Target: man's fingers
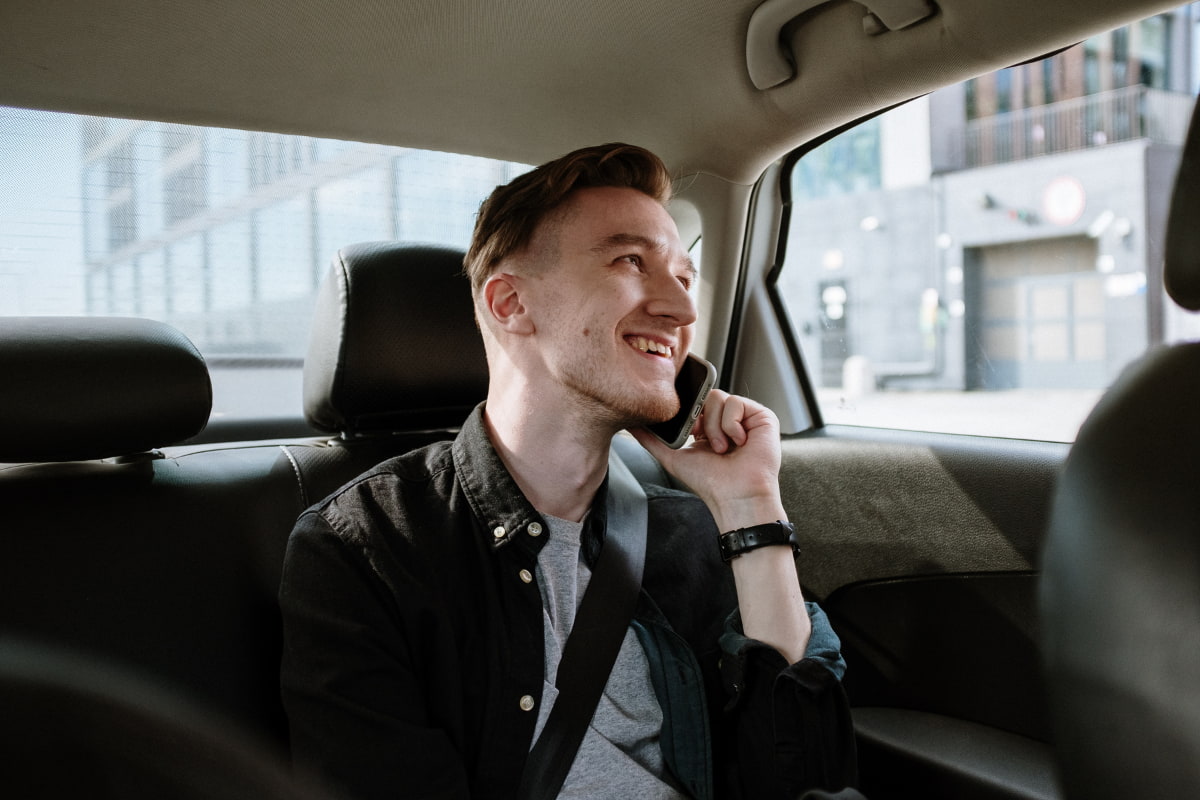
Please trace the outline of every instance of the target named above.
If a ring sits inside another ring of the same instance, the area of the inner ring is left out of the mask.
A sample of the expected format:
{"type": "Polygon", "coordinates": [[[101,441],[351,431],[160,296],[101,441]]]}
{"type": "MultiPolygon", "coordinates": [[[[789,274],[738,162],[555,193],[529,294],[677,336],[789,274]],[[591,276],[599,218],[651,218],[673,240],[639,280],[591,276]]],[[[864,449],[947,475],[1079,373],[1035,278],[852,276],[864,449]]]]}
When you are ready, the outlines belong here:
{"type": "Polygon", "coordinates": [[[743,423],[745,418],[746,408],[743,398],[732,395],[727,395],[723,404],[720,421],[723,432],[738,446],[745,444],[747,438],[747,434],[743,423]]]}
{"type": "Polygon", "coordinates": [[[720,390],[713,390],[709,394],[704,406],[704,410],[698,422],[698,430],[703,430],[703,438],[714,452],[723,453],[729,448],[730,444],[722,429],[723,425],[724,405],[728,395],[720,390]]]}

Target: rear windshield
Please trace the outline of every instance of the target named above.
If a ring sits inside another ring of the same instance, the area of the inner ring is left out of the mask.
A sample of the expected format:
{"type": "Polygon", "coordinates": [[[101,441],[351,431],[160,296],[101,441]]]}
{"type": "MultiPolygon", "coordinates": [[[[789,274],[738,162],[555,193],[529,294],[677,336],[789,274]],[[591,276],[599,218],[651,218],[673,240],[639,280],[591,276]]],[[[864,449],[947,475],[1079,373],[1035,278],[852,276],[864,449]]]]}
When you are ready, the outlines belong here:
{"type": "Polygon", "coordinates": [[[453,154],[287,135],[46,112],[0,107],[0,315],[84,315],[145,317],[164,321],[182,330],[206,356],[214,382],[213,421],[300,416],[301,374],[315,290],[333,255],[342,246],[362,241],[395,240],[466,247],[480,201],[496,186],[527,170],[529,166],[453,154]]]}

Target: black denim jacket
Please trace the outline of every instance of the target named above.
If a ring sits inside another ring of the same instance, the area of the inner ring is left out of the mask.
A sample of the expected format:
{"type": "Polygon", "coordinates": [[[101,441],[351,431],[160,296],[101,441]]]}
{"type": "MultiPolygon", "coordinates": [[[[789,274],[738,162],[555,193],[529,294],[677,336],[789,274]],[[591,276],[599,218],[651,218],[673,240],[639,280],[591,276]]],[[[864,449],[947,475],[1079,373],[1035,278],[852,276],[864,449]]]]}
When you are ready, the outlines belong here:
{"type": "MultiPolygon", "coordinates": [[[[513,798],[532,739],[543,682],[543,608],[534,572],[547,527],[516,486],[488,439],[479,408],[471,415],[458,437],[382,463],[302,514],[289,541],[280,593],[285,632],[282,683],[294,761],[355,798],[513,798]]],[[[648,656],[653,684],[665,714],[661,745],[669,768],[694,797],[793,798],[809,787],[839,788],[854,781],[855,761],[852,728],[841,684],[839,644],[820,610],[810,604],[815,629],[805,660],[789,666],[776,650],[740,636],[732,574],[719,557],[713,518],[698,497],[647,484],[648,536],[644,588],[633,625],[648,656]]],[[[601,487],[584,533],[585,557],[594,558],[603,540],[605,487],[601,487]]]]}

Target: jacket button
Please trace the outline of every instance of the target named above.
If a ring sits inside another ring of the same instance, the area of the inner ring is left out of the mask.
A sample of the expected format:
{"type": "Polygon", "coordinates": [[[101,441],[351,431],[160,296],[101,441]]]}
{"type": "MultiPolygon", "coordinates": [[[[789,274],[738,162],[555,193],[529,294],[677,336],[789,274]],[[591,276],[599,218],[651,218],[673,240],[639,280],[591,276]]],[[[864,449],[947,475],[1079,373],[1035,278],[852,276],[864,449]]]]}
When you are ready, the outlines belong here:
{"type": "Polygon", "coordinates": [[[528,526],[527,530],[530,535],[534,537],[540,536],[543,532],[543,528],[541,524],[537,522],[533,522],[528,526]]]}
{"type": "Polygon", "coordinates": [[[535,706],[535,702],[532,696],[528,695],[525,695],[520,698],[519,705],[523,711],[531,711],[535,706]]]}
{"type": "Polygon", "coordinates": [[[502,539],[506,534],[506,529],[502,526],[497,526],[493,531],[494,538],[498,539],[502,539]]]}
{"type": "Polygon", "coordinates": [[[525,583],[532,583],[533,577],[530,571],[526,569],[521,569],[519,573],[520,579],[525,583]]]}

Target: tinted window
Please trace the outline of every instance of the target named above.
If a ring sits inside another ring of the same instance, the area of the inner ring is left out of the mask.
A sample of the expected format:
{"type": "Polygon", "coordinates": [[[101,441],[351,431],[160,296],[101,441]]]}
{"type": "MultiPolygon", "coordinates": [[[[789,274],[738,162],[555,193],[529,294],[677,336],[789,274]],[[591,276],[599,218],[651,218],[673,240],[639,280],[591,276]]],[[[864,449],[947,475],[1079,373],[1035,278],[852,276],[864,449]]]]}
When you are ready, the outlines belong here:
{"type": "Polygon", "coordinates": [[[479,203],[495,187],[529,168],[521,165],[435,152],[282,135],[0,108],[0,315],[130,315],[160,319],[183,330],[207,357],[214,380],[214,419],[300,414],[300,368],[306,348],[313,293],[330,259],[339,247],[359,241],[391,239],[466,247],[479,203]]]}

